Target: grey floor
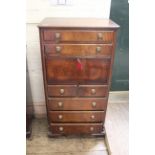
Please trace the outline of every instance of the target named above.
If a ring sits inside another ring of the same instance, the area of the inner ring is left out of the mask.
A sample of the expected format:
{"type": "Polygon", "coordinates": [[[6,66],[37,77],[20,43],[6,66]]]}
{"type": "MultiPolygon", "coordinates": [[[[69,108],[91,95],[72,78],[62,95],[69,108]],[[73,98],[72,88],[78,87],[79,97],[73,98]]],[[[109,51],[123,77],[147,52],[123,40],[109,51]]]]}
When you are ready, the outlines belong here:
{"type": "Polygon", "coordinates": [[[110,94],[110,95],[106,116],[105,129],[106,127],[106,143],[108,147],[109,152],[113,155],[128,155],[129,153],[129,113],[129,92],[117,92],[110,94]]]}
{"type": "Polygon", "coordinates": [[[33,130],[32,131],[32,135],[30,139],[27,139],[27,155],[108,155],[106,147],[104,138],[78,137],[71,137],[65,138],[67,137],[52,138],[48,138],[47,135],[47,123],[46,119],[35,119],[33,122],[32,126],[33,130]]]}

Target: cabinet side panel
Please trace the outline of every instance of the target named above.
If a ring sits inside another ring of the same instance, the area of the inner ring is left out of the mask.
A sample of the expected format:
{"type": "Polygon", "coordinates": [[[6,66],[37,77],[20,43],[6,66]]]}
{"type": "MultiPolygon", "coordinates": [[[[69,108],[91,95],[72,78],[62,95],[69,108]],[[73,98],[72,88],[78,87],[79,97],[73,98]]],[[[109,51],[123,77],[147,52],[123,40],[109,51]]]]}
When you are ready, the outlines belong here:
{"type": "Polygon", "coordinates": [[[47,115],[47,119],[49,123],[48,110],[48,105],[47,107],[48,102],[47,89],[46,73],[45,64],[44,48],[44,47],[42,43],[43,39],[43,28],[39,28],[40,43],[41,56],[42,66],[43,79],[44,83],[44,87],[45,99],[46,105],[47,115]]]}

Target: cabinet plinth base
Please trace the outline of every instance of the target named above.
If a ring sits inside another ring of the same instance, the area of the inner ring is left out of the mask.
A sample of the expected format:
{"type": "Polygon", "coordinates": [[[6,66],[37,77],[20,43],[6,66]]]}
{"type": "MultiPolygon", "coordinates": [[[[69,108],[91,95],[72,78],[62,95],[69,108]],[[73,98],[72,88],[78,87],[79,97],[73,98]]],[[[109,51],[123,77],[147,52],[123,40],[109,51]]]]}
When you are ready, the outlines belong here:
{"type": "Polygon", "coordinates": [[[65,133],[60,134],[56,134],[52,133],[49,129],[48,133],[48,137],[51,138],[58,138],[63,136],[66,137],[78,137],[76,136],[80,137],[78,136],[83,137],[105,137],[106,131],[105,133],[105,129],[104,131],[100,133],[88,134],[63,134],[65,133]]]}

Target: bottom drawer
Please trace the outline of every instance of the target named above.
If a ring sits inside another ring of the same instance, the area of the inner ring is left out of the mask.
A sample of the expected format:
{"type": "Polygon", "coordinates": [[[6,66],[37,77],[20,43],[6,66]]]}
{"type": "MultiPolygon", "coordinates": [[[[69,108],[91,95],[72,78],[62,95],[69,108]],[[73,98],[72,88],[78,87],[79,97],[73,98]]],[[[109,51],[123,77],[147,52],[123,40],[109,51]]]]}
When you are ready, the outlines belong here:
{"type": "Polygon", "coordinates": [[[51,123],[50,126],[50,128],[53,134],[97,134],[102,132],[103,130],[103,124],[101,123],[89,123],[85,124],[79,123],[64,123],[66,124],[60,123],[51,123]]]}

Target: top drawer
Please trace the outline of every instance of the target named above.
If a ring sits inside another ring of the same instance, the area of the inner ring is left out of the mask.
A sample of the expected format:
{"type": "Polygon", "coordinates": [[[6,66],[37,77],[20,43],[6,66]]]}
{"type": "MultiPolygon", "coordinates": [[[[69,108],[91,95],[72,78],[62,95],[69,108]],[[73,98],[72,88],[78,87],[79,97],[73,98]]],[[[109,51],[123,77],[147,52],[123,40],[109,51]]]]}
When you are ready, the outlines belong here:
{"type": "Polygon", "coordinates": [[[113,41],[114,35],[113,31],[77,31],[79,30],[75,31],[71,31],[67,30],[61,31],[63,30],[57,30],[59,31],[49,29],[45,29],[44,31],[43,29],[43,40],[49,42],[47,41],[59,43],[66,42],[103,42],[108,43],[113,41]]]}

